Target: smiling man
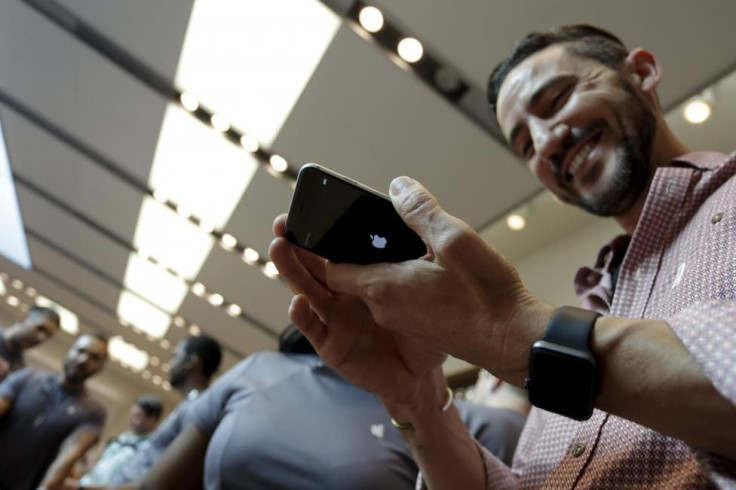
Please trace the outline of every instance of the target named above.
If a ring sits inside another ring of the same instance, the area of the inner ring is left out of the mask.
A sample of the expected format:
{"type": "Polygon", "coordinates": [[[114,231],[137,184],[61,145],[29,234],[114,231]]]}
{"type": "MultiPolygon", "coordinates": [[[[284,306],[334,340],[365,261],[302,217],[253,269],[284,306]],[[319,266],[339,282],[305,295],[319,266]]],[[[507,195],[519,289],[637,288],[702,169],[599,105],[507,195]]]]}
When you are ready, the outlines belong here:
{"type": "Polygon", "coordinates": [[[104,426],[106,414],[104,407],[87,393],[85,386],[86,380],[100,371],[104,366],[107,356],[107,340],[103,337],[89,334],[79,336],[65,355],[61,375],[28,368],[17,371],[0,383],[0,489],[43,489],[54,490],[63,488],[63,483],[76,462],[98,441],[104,426]]]}
{"type": "Polygon", "coordinates": [[[526,36],[494,71],[488,84],[489,104],[511,146],[535,176],[560,199],[598,215],[614,217],[625,233],[603,248],[594,267],[580,269],[574,283],[586,309],[552,306],[527,292],[514,268],[463,222],[445,213],[431,194],[418,183],[405,177],[393,180],[389,193],[400,216],[427,242],[429,253],[420,260],[365,266],[329,263],[289,244],[283,237],[285,216],[276,219],[270,255],[294,293],[289,315],[327,363],[360,387],[376,392],[412,447],[429,488],[707,488],[736,486],[736,234],[736,156],[687,150],[667,126],[655,91],[662,77],[655,55],[643,49],[628,50],[613,34],[590,26],[568,26],[526,36]],[[504,381],[528,389],[533,408],[510,468],[478,448],[459,422],[456,410],[446,408],[447,390],[441,367],[445,352],[483,367],[504,381]]]}

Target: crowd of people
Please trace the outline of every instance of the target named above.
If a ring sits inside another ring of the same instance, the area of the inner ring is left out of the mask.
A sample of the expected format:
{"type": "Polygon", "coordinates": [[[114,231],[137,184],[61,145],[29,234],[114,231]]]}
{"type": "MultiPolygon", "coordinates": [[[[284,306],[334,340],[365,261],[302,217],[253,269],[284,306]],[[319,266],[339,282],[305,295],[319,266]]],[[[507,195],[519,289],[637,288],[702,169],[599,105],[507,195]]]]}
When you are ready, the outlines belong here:
{"type": "Polygon", "coordinates": [[[103,336],[84,334],[75,340],[57,374],[23,367],[22,351],[42,342],[59,330],[59,318],[52,310],[36,308],[0,336],[0,490],[246,488],[328,489],[641,488],[736,488],[736,266],[733,257],[736,233],[736,156],[691,151],[675,136],[665,121],[656,91],[662,77],[656,57],[645,49],[628,50],[614,34],[591,26],[574,25],[531,34],[522,39],[492,73],[488,87],[488,104],[511,148],[535,177],[562,201],[617,221],[624,233],[603,247],[593,267],[582,267],[573,278],[583,308],[551,305],[527,291],[512,265],[460,220],[447,214],[421,184],[406,176],[393,180],[389,195],[402,218],[428,245],[428,254],[420,259],[391,264],[355,265],[329,262],[289,243],[284,237],[285,216],[277,217],[269,255],[295,296],[288,308],[293,324],[281,335],[278,352],[252,353],[209,385],[222,360],[219,344],[207,335],[187,338],[178,345],[171,363],[170,381],[183,400],[159,425],[164,408],[156,396],[142,395],[130,410],[130,430],[106,442],[98,461],[82,476],[74,468],[101,436],[106,410],[86,392],[85,381],[103,369],[108,345],[103,336]],[[482,368],[489,398],[495,392],[502,401],[493,406],[455,401],[441,367],[448,353],[482,368]]]}

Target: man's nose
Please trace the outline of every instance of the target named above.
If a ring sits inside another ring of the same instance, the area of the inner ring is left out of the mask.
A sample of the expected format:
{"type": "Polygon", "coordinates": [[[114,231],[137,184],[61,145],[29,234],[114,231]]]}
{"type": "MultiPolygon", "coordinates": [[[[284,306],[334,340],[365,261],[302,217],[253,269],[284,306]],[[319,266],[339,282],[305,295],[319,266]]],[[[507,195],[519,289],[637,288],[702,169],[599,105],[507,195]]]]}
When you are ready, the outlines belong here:
{"type": "Polygon", "coordinates": [[[538,156],[550,162],[554,162],[555,157],[562,151],[563,143],[570,133],[570,127],[563,123],[551,124],[547,121],[535,120],[530,123],[530,130],[535,150],[538,156]]]}

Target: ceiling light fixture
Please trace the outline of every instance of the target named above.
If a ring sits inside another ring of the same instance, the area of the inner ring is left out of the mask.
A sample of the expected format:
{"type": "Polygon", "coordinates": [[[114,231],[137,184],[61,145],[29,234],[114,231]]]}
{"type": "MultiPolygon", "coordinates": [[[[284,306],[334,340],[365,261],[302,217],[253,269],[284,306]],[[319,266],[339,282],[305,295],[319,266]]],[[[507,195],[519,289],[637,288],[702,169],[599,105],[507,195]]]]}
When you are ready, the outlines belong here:
{"type": "Polygon", "coordinates": [[[219,306],[223,304],[224,300],[223,296],[218,293],[214,293],[209,296],[208,301],[214,306],[219,306]]]}
{"type": "Polygon", "coordinates": [[[237,245],[237,240],[234,236],[227,233],[224,233],[221,238],[220,242],[223,248],[227,249],[225,250],[230,250],[234,249],[237,245]]]}
{"type": "Polygon", "coordinates": [[[31,298],[32,298],[36,297],[37,293],[37,291],[36,289],[32,287],[28,287],[25,292],[27,293],[25,294],[31,298]]]}
{"type": "Polygon", "coordinates": [[[149,356],[147,352],[138,348],[134,345],[125,341],[121,336],[113,336],[108,343],[108,351],[111,358],[118,361],[124,366],[128,367],[135,372],[139,372],[143,370],[147,367],[149,360],[149,356]]]}
{"type": "Polygon", "coordinates": [[[506,221],[507,226],[512,230],[517,231],[522,230],[526,225],[526,219],[522,215],[517,213],[514,213],[507,216],[506,221]]]}
{"type": "Polygon", "coordinates": [[[225,117],[218,114],[213,114],[210,121],[214,129],[221,132],[227,132],[230,128],[230,123],[225,117]]]}
{"type": "Polygon", "coordinates": [[[683,115],[688,122],[692,124],[700,124],[709,119],[712,113],[711,105],[703,98],[697,98],[692,100],[686,104],[683,110],[683,115]]]}
{"type": "Polygon", "coordinates": [[[288,162],[280,155],[275,154],[270,157],[270,164],[272,168],[279,172],[285,172],[288,168],[288,162]]]}
{"type": "Polygon", "coordinates": [[[243,253],[243,258],[247,263],[252,264],[257,263],[260,258],[260,257],[259,253],[255,250],[251,248],[246,248],[243,253]]]}
{"type": "Polygon", "coordinates": [[[244,134],[240,139],[241,146],[247,151],[254,153],[258,151],[260,147],[258,140],[254,137],[250,135],[244,134]]]}
{"type": "Polygon", "coordinates": [[[20,302],[18,298],[12,295],[9,295],[6,300],[9,305],[15,307],[17,307],[18,306],[20,302]]]}
{"type": "Polygon", "coordinates": [[[414,63],[420,60],[423,55],[423,46],[417,39],[408,37],[401,40],[398,44],[397,50],[400,57],[405,61],[409,63],[414,63]]]}
{"type": "Polygon", "coordinates": [[[206,287],[201,283],[199,282],[195,282],[191,287],[191,292],[197,296],[201,297],[205,295],[206,291],[206,287]]]}
{"type": "Polygon", "coordinates": [[[272,279],[278,277],[279,273],[274,263],[270,261],[265,264],[263,271],[266,276],[272,279]]]}
{"type": "Polygon", "coordinates": [[[191,324],[189,328],[189,333],[194,336],[198,336],[201,335],[201,328],[196,324],[191,324]]]}
{"type": "Polygon", "coordinates": [[[359,21],[362,27],[367,31],[371,33],[375,33],[381,30],[384,24],[384,19],[380,10],[372,6],[366,6],[359,12],[359,21]]]}
{"type": "Polygon", "coordinates": [[[198,110],[199,106],[199,102],[196,96],[187,92],[185,92],[180,95],[180,101],[182,105],[186,110],[190,112],[194,112],[198,110]]]}
{"type": "Polygon", "coordinates": [[[227,307],[227,311],[230,316],[235,317],[239,316],[242,312],[242,308],[239,305],[235,304],[231,304],[227,307]]]}

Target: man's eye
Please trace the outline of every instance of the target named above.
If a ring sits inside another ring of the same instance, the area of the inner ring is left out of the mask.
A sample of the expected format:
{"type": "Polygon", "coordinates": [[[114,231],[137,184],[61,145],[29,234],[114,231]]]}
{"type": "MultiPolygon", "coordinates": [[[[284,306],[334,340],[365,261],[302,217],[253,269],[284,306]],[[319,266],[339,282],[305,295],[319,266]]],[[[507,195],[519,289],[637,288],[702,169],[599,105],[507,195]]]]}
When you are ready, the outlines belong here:
{"type": "Polygon", "coordinates": [[[551,107],[553,109],[558,109],[564,101],[566,97],[569,92],[569,88],[566,88],[560,91],[553,97],[551,107]]]}

